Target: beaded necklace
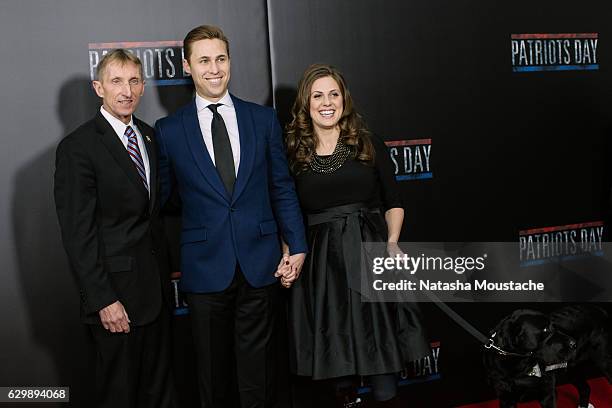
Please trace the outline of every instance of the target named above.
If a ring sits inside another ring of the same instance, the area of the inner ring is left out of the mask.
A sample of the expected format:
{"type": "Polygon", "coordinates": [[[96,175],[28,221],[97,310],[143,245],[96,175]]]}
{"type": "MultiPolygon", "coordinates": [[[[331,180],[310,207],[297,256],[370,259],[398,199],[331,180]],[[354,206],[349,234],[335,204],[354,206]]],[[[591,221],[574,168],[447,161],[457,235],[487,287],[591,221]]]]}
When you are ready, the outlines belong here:
{"type": "Polygon", "coordinates": [[[340,168],[351,154],[351,148],[343,143],[339,139],[332,154],[328,156],[319,156],[318,154],[314,153],[311,160],[308,164],[311,170],[317,173],[321,173],[328,174],[334,172],[340,168]]]}

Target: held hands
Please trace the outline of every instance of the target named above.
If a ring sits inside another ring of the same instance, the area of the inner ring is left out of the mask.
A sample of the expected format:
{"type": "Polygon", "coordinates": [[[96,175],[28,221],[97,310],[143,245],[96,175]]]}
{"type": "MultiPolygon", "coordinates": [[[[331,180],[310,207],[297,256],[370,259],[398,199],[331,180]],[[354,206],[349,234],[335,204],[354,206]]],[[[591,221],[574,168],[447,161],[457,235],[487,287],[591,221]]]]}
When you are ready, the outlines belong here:
{"type": "Polygon", "coordinates": [[[280,277],[281,284],[286,288],[290,287],[290,283],[286,281],[285,275],[289,275],[291,273],[290,256],[288,253],[284,253],[280,261],[276,271],[274,275],[276,277],[280,277]]]}
{"type": "Polygon", "coordinates": [[[305,260],[305,253],[300,253],[292,255],[285,253],[282,258],[277,268],[275,275],[275,277],[280,277],[281,283],[285,288],[289,288],[292,284],[299,276],[302,267],[305,260]]]}
{"type": "Polygon", "coordinates": [[[102,309],[99,312],[100,319],[104,328],[114,333],[129,333],[130,330],[129,323],[131,323],[126,311],[122,304],[118,301],[117,301],[102,309]]]}

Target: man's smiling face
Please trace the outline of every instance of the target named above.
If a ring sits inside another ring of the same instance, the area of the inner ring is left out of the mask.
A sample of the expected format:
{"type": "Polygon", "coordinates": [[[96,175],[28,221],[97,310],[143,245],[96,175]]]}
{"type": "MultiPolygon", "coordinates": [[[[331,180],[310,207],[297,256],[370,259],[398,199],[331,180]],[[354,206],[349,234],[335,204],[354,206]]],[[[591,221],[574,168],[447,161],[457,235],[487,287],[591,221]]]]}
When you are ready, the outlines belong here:
{"type": "Polygon", "coordinates": [[[103,100],[103,106],[106,111],[118,119],[127,124],[130,120],[139,103],[144,91],[144,82],[141,77],[141,68],[132,62],[127,62],[123,63],[116,61],[112,61],[105,69],[102,73],[102,77],[92,82],[96,92],[103,100]]]}
{"type": "Polygon", "coordinates": [[[183,60],[184,69],[187,73],[191,74],[198,94],[202,97],[213,102],[217,102],[224,95],[227,90],[230,77],[230,60],[226,46],[222,40],[216,39],[203,39],[193,43],[191,47],[191,53],[188,59],[183,60]]]}

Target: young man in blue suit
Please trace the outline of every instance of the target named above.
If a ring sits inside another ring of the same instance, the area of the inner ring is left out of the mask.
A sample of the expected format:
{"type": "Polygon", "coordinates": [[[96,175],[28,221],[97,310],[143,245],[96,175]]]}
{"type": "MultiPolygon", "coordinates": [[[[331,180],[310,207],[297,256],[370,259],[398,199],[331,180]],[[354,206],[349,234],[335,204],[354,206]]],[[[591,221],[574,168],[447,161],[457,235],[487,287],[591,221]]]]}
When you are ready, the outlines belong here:
{"type": "Polygon", "coordinates": [[[184,69],[192,75],[197,94],[195,100],[172,115],[158,121],[156,128],[160,149],[160,173],[163,199],[177,189],[182,205],[181,263],[181,286],[189,304],[197,358],[199,391],[203,407],[225,408],[230,406],[232,399],[232,374],[236,371],[241,407],[271,407],[276,405],[274,349],[272,345],[273,329],[278,306],[278,281],[274,274],[281,258],[279,235],[289,245],[290,254],[282,261],[291,263],[292,275],[299,272],[307,251],[303,220],[286,160],[281,129],[273,109],[241,100],[228,93],[230,74],[229,43],[222,31],[214,26],[199,26],[188,33],[184,41],[184,69]]]}

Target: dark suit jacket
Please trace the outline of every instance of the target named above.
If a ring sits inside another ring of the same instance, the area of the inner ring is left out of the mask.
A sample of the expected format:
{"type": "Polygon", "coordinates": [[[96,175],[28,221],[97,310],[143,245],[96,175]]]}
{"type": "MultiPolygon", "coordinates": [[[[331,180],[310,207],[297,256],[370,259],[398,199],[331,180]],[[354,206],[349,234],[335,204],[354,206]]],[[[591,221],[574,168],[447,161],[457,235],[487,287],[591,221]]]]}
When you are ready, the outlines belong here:
{"type": "Polygon", "coordinates": [[[178,188],[182,207],[181,261],[181,289],[186,292],[203,293],[222,291],[230,285],[238,263],[247,281],[254,287],[261,287],[276,282],[274,275],[280,258],[279,231],[293,253],[307,252],[303,221],[292,178],[289,174],[280,126],[273,109],[244,101],[232,96],[238,124],[240,143],[240,163],[232,197],[227,193],[204,143],[197,116],[195,100],[172,115],[158,121],[156,127],[160,151],[160,177],[163,202],[174,188],[178,188]]]}
{"type": "Polygon", "coordinates": [[[62,140],[57,148],[54,193],[64,246],[80,289],[83,322],[100,324],[98,311],[118,300],[123,304],[133,325],[142,325],[153,321],[159,314],[163,302],[161,289],[169,289],[169,273],[167,265],[167,252],[158,216],[159,212],[157,150],[153,128],[134,117],[134,122],[142,135],[148,156],[150,165],[150,198],[127,151],[106,119],[98,112],[95,118],[87,122],[62,140]]]}

